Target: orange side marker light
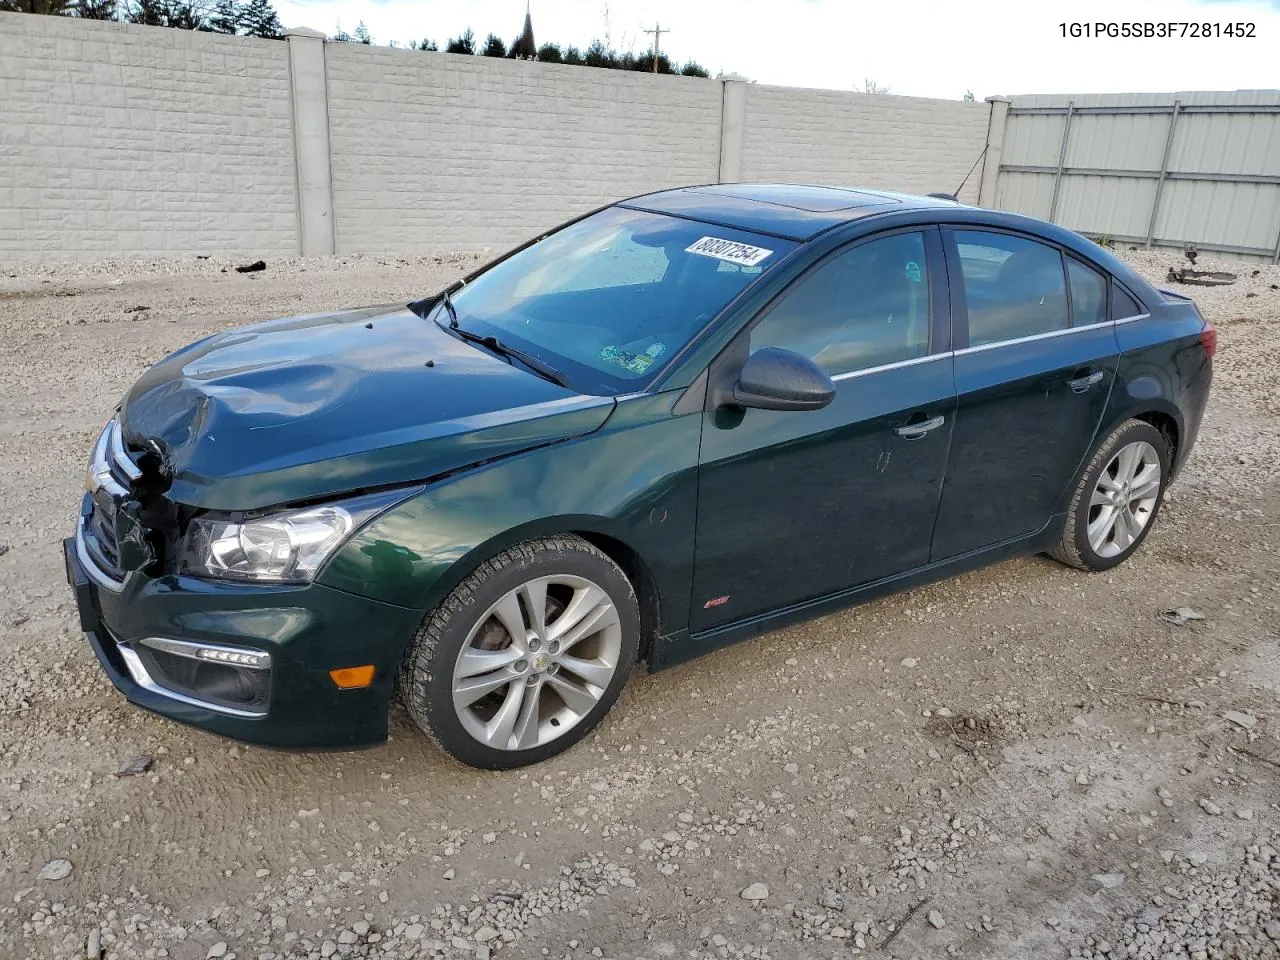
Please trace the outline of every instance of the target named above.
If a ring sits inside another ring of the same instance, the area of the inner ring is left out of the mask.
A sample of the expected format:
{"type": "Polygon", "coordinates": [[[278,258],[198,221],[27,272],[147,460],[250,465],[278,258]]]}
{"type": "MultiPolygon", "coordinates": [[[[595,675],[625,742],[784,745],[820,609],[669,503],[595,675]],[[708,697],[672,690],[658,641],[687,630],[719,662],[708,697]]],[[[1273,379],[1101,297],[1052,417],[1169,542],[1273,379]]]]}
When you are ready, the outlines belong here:
{"type": "Polygon", "coordinates": [[[354,689],[368,687],[373,680],[375,669],[374,664],[360,666],[334,669],[329,671],[330,677],[339,689],[354,689]]]}

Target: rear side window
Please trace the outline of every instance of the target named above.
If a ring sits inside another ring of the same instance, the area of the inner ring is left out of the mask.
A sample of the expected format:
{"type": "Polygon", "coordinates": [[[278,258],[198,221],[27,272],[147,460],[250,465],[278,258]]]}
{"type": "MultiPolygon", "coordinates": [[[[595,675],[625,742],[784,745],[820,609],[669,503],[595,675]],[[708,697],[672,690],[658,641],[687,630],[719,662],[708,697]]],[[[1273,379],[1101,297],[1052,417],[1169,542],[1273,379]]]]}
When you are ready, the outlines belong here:
{"type": "Polygon", "coordinates": [[[1069,257],[1067,261],[1071,295],[1073,326],[1079,327],[1105,322],[1107,318],[1107,284],[1105,278],[1096,271],[1069,257]]]}
{"type": "Polygon", "coordinates": [[[750,348],[753,352],[769,345],[791,350],[812,359],[831,376],[924,356],[929,351],[930,303],[924,234],[910,231],[864,242],[832,257],[801,278],[750,332],[750,348]]]}
{"type": "Polygon", "coordinates": [[[1142,315],[1145,311],[1139,303],[1121,286],[1117,283],[1112,283],[1112,298],[1111,319],[1120,320],[1142,315]]]}
{"type": "Polygon", "coordinates": [[[1061,255],[1056,248],[1021,237],[982,231],[956,231],[954,235],[960,257],[968,314],[969,346],[978,346],[1066,329],[1069,322],[1067,295],[1061,255]]]}

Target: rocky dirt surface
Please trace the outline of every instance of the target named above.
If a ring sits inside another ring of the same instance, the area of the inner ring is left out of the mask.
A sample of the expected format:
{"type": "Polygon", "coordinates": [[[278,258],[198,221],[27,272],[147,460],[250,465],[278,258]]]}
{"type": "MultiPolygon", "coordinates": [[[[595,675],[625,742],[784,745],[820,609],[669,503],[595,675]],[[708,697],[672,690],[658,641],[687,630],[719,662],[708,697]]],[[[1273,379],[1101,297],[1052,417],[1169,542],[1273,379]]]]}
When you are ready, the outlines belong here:
{"type": "MultiPolygon", "coordinates": [[[[0,273],[0,453],[0,958],[283,958],[1036,957],[1252,958],[1277,956],[1280,915],[1280,268],[1200,263],[1244,272],[1233,287],[1189,290],[1221,331],[1214,396],[1194,455],[1142,552],[1116,571],[1090,577],[1042,558],[1024,558],[794,627],[657,675],[637,674],[603,726],[565,756],[516,773],[480,773],[445,759],[396,711],[389,744],[362,752],[291,754],[241,746],[135,710],[108,684],[78,631],[58,545],[73,523],[87,449],[124,390],[145,366],[190,340],[232,325],[283,315],[410,298],[435,289],[474,261],[462,258],[270,261],[265,271],[241,275],[219,260],[0,273]],[[1159,616],[1182,607],[1204,619],[1159,616]]],[[[1151,278],[1161,278],[1177,254],[1126,253],[1151,278]]]]}

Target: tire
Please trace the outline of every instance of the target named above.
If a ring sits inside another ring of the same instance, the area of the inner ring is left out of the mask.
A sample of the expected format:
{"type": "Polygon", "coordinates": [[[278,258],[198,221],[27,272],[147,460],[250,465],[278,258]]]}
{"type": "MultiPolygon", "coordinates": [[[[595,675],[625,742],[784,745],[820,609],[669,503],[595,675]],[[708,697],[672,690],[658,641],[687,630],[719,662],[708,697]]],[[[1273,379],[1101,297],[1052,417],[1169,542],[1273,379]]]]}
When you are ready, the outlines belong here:
{"type": "Polygon", "coordinates": [[[1167,440],[1155,427],[1141,420],[1131,419],[1121,424],[1101,442],[1083,470],[1073,490],[1061,541],[1048,551],[1050,556],[1070,566],[1093,572],[1107,571],[1123,562],[1137,550],[1154,525],[1170,478],[1171,453],[1167,440]]]}
{"type": "Polygon", "coordinates": [[[509,769],[545,760],[567,749],[593,729],[619,696],[638,654],[640,634],[639,605],[632,585],[620,567],[602,552],[578,536],[566,535],[522,542],[478,566],[426,618],[406,652],[400,676],[401,693],[411,717],[435,744],[460,762],[483,769],[509,769]],[[537,622],[531,612],[540,606],[544,616],[537,622]]]}

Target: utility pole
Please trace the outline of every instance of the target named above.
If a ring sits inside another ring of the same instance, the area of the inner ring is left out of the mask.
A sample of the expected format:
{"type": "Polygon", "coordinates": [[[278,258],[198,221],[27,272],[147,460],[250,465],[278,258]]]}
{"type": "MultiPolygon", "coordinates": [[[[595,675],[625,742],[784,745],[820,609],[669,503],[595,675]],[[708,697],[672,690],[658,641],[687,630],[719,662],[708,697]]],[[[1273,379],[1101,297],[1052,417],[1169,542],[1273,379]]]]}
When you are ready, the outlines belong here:
{"type": "Polygon", "coordinates": [[[671,32],[669,28],[664,29],[660,27],[660,23],[656,21],[655,26],[652,30],[646,29],[642,31],[654,35],[653,52],[653,73],[658,73],[658,60],[660,45],[660,36],[664,33],[671,32]]]}

